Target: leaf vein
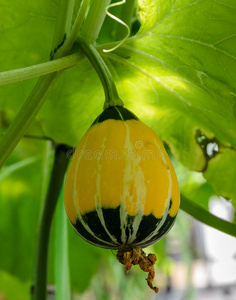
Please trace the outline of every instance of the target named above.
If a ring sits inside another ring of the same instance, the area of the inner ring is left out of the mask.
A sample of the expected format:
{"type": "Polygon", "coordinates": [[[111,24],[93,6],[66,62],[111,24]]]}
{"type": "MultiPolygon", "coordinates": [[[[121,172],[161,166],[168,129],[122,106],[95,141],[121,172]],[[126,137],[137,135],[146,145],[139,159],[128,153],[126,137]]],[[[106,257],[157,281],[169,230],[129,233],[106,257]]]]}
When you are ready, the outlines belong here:
{"type": "Polygon", "coordinates": [[[235,60],[236,60],[236,57],[233,55],[221,49],[214,46],[214,44],[210,44],[203,42],[202,41],[193,39],[180,36],[177,36],[165,34],[152,33],[152,35],[156,35],[157,36],[170,38],[175,39],[177,39],[193,43],[194,44],[199,44],[199,45],[207,47],[219,52],[223,53],[225,55],[230,57],[235,60]]]}
{"type": "Polygon", "coordinates": [[[236,37],[236,34],[234,34],[228,37],[224,37],[226,38],[222,39],[219,41],[213,44],[213,46],[214,46],[220,43],[230,39],[236,37]]]}

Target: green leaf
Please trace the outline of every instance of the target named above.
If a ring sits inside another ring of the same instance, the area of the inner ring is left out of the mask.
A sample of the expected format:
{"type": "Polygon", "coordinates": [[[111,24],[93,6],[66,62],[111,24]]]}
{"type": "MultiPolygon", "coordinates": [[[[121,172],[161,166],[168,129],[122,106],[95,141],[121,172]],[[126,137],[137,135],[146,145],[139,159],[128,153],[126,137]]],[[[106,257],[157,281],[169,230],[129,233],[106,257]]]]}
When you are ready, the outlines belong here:
{"type": "Polygon", "coordinates": [[[35,162],[38,159],[35,157],[30,157],[23,160],[9,166],[5,166],[1,171],[0,176],[0,182],[4,180],[5,178],[9,176],[14,172],[20,169],[25,167],[30,164],[35,162]]]}
{"type": "Polygon", "coordinates": [[[153,27],[156,24],[158,15],[158,2],[155,0],[140,0],[138,1],[139,7],[139,13],[141,20],[141,26],[138,33],[142,33],[147,31],[153,27]]]}
{"type": "Polygon", "coordinates": [[[221,195],[227,199],[233,199],[232,203],[236,209],[236,167],[235,169],[236,163],[236,151],[230,149],[226,149],[222,148],[224,149],[220,149],[219,154],[217,155],[209,161],[207,169],[204,173],[204,176],[218,194],[221,195]]]}

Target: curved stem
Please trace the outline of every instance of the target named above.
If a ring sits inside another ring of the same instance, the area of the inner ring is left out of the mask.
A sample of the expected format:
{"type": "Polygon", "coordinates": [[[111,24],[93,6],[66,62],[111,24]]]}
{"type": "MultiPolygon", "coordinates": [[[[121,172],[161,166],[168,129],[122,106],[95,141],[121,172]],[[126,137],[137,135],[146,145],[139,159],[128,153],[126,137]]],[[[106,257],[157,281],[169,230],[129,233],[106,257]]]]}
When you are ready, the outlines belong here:
{"type": "Polygon", "coordinates": [[[81,48],[90,61],[97,73],[100,79],[104,89],[105,97],[104,109],[115,106],[122,106],[124,105],[123,101],[119,98],[117,90],[111,74],[107,66],[102,58],[98,52],[92,44],[88,44],[82,37],[79,37],[79,43],[81,48]]]}
{"type": "Polygon", "coordinates": [[[52,222],[54,213],[56,206],[58,197],[63,183],[64,177],[67,167],[69,161],[66,155],[67,151],[71,149],[71,148],[65,145],[59,144],[56,148],[55,153],[55,157],[50,180],[49,185],[41,220],[40,228],[39,233],[39,238],[37,255],[36,272],[35,282],[34,297],[35,300],[46,300],[47,286],[47,271],[48,251],[50,232],[52,222]]]}
{"type": "Polygon", "coordinates": [[[198,220],[214,228],[232,236],[236,237],[236,224],[234,224],[219,218],[215,216],[206,210],[196,203],[191,201],[182,195],[181,196],[181,201],[180,208],[193,217],[198,220]]]}

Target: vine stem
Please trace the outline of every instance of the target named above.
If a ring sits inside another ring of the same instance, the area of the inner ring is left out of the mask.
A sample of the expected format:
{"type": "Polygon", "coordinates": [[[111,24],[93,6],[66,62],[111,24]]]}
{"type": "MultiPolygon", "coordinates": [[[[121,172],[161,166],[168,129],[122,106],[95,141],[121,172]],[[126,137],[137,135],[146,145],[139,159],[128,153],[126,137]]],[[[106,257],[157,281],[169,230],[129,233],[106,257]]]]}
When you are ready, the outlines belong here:
{"type": "Polygon", "coordinates": [[[196,203],[186,198],[185,196],[181,195],[181,199],[180,208],[187,213],[196,219],[204,223],[205,224],[210,226],[216,229],[232,236],[236,237],[236,225],[234,224],[219,218],[215,216],[206,210],[196,203]]]}
{"type": "Polygon", "coordinates": [[[39,238],[37,254],[36,273],[35,279],[34,300],[46,300],[47,288],[47,267],[50,232],[52,222],[54,213],[61,188],[63,183],[64,177],[67,167],[69,160],[66,155],[71,148],[66,145],[60,144],[56,146],[55,152],[55,156],[48,190],[46,198],[42,215],[40,227],[39,232],[39,238]]]}
{"type": "Polygon", "coordinates": [[[89,5],[89,1],[91,0],[83,0],[80,7],[79,11],[77,15],[74,23],[69,36],[66,40],[63,46],[60,48],[58,50],[55,54],[54,59],[62,57],[66,55],[68,51],[68,50],[72,49],[73,46],[75,41],[76,41],[79,30],[80,31],[84,21],[85,17],[89,5]]]}
{"type": "Polygon", "coordinates": [[[54,53],[63,46],[63,45],[68,37],[71,30],[72,18],[73,17],[74,5],[75,0],[61,0],[60,2],[58,14],[57,16],[55,28],[53,40],[51,47],[51,49],[50,58],[53,59],[54,53]]]}
{"type": "Polygon", "coordinates": [[[80,34],[88,43],[92,43],[93,44],[96,40],[103,24],[106,14],[106,7],[110,5],[111,0],[105,0],[101,1],[95,0],[91,0],[91,1],[88,14],[84,23],[82,27],[81,28],[80,34]]]}
{"type": "Polygon", "coordinates": [[[80,46],[82,50],[88,58],[96,71],[100,79],[104,89],[105,97],[104,109],[115,106],[122,106],[124,105],[123,101],[119,98],[117,90],[112,76],[107,66],[102,58],[96,49],[93,45],[88,43],[80,36],[78,40],[80,46]]]}
{"type": "Polygon", "coordinates": [[[0,86],[12,83],[29,79],[41,76],[55,72],[62,71],[62,70],[70,68],[76,65],[76,64],[84,59],[84,55],[82,55],[81,51],[79,51],[75,53],[64,57],[43,63],[35,65],[31,65],[31,66],[18,69],[6,71],[0,73],[0,86]]]}

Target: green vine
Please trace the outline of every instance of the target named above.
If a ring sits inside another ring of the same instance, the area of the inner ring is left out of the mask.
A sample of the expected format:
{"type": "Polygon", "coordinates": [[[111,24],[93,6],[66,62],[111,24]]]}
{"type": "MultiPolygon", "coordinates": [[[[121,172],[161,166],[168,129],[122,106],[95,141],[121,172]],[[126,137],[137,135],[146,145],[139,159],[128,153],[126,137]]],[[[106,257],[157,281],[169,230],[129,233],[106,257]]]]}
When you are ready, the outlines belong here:
{"type": "Polygon", "coordinates": [[[124,106],[123,101],[119,98],[117,90],[111,74],[109,70],[104,61],[98,52],[92,44],[88,44],[82,37],[79,37],[79,44],[81,48],[90,61],[97,73],[102,83],[104,89],[105,97],[104,109],[115,106],[124,106]]]}
{"type": "Polygon", "coordinates": [[[66,48],[64,47],[63,46],[69,35],[71,30],[72,19],[74,8],[74,4],[75,0],[63,0],[61,1],[60,2],[59,11],[57,17],[56,23],[53,40],[51,48],[50,58],[53,59],[55,54],[59,48],[66,48]]]}
{"type": "Polygon", "coordinates": [[[23,68],[8,71],[2,72],[0,74],[0,86],[3,85],[10,84],[16,82],[25,80],[37,77],[64,70],[70,68],[74,66],[85,58],[84,55],[82,55],[81,51],[76,52],[76,53],[57,59],[43,63],[23,68]]]}
{"type": "Polygon", "coordinates": [[[87,17],[82,27],[81,26],[80,36],[82,36],[84,40],[86,40],[88,44],[93,44],[96,40],[103,24],[106,14],[106,7],[110,5],[111,0],[105,0],[101,1],[95,0],[91,0],[91,1],[87,17]]]}
{"type": "Polygon", "coordinates": [[[62,57],[68,54],[68,53],[72,48],[77,38],[78,32],[82,30],[82,26],[85,22],[86,25],[85,19],[86,13],[88,9],[89,5],[89,0],[83,0],[80,7],[79,11],[77,15],[74,23],[69,36],[65,41],[65,43],[59,48],[55,54],[54,59],[62,57]]]}
{"type": "Polygon", "coordinates": [[[206,210],[196,203],[188,199],[182,195],[181,196],[181,203],[180,208],[187,213],[191,215],[191,216],[207,225],[208,225],[223,232],[232,236],[236,237],[236,225],[234,224],[219,218],[215,216],[206,210]]]}
{"type": "Polygon", "coordinates": [[[39,238],[37,255],[36,266],[35,282],[33,296],[34,294],[34,300],[46,300],[47,286],[47,272],[48,250],[50,234],[50,231],[54,213],[56,206],[58,197],[63,183],[64,177],[67,167],[69,161],[66,155],[71,148],[65,145],[60,145],[60,144],[56,146],[55,153],[55,157],[50,180],[47,194],[42,215],[39,233],[39,238]]]}

